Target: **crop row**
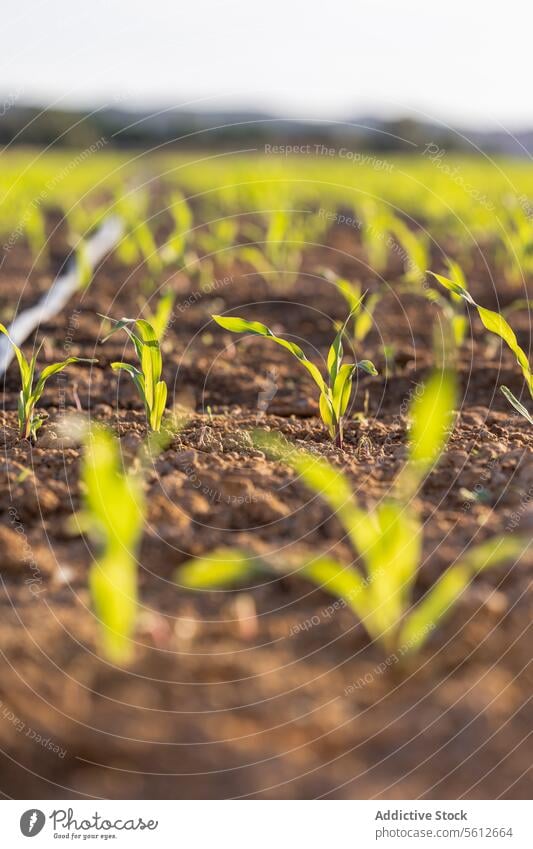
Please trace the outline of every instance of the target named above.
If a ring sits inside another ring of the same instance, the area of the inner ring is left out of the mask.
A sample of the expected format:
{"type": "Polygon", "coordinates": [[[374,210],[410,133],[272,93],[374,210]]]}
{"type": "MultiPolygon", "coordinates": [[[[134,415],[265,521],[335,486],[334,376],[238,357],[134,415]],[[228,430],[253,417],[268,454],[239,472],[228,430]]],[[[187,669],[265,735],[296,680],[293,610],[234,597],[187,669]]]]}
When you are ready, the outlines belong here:
{"type": "MultiPolygon", "coordinates": [[[[210,165],[185,167],[179,175],[182,189],[173,186],[176,175],[165,177],[169,200],[156,204],[148,191],[131,190],[92,208],[67,214],[73,227],[72,247],[84,265],[83,240],[110,209],[120,211],[127,231],[116,252],[123,264],[141,266],[145,275],[144,292],[156,291],[162,276],[178,269],[204,286],[217,268],[227,269],[238,263],[265,277],[274,292],[290,292],[313,248],[326,242],[331,224],[339,224],[341,205],[350,199],[368,270],[378,281],[367,294],[360,282],[320,267],[313,272],[333,284],[346,303],[346,320],[332,328],[332,340],[325,365],[309,359],[302,348],[260,322],[227,314],[211,316],[226,331],[253,334],[284,349],[315,381],[321,420],[340,451],[343,446],[343,421],[349,407],[356,371],[377,375],[375,364],[364,358],[345,363],[345,345],[361,350],[383,298],[384,276],[391,266],[401,268],[400,289],[437,305],[444,321],[444,349],[423,392],[410,407],[409,457],[389,496],[370,511],[359,507],[346,476],[338,468],[275,437],[257,433],[252,438],[272,459],[293,469],[335,512],[353,548],[354,562],[349,567],[318,553],[297,565],[303,576],[345,601],[363,623],[369,635],[389,650],[417,651],[477,573],[520,556],[529,541],[518,535],[499,537],[473,548],[450,566],[420,601],[414,602],[414,587],[421,560],[423,526],[414,497],[445,449],[457,405],[455,367],[469,327],[467,305],[474,308],[487,332],[503,340],[515,357],[529,393],[533,397],[533,379],[528,358],[504,313],[479,305],[467,287],[470,258],[465,232],[497,242],[496,256],[512,286],[533,268],[531,224],[525,204],[517,197],[501,199],[501,185],[493,185],[491,194],[505,212],[505,228],[486,204],[464,204],[464,185],[448,173],[438,204],[425,185],[416,198],[417,223],[397,209],[412,210],[413,176],[405,176],[396,162],[394,175],[365,171],[366,187],[334,183],[335,168],[330,169],[330,182],[321,186],[301,168],[278,175],[279,162],[265,160],[261,167],[269,173],[261,180],[246,160],[233,165],[227,185],[212,193],[209,188],[210,165]],[[427,284],[440,234],[453,243],[455,259],[440,256],[435,288],[427,284]]],[[[137,362],[112,362],[111,368],[130,375],[145,409],[148,436],[135,471],[122,468],[118,439],[104,428],[83,426],[83,510],[77,515],[78,529],[97,538],[101,553],[91,568],[89,581],[95,609],[102,626],[102,649],[117,663],[129,660],[137,612],[137,560],[146,514],[144,475],[147,459],[170,443],[176,424],[167,406],[162,344],[176,297],[169,283],[152,313],[143,318],[101,316],[109,325],[109,334],[126,333],[137,362]]],[[[231,588],[260,575],[283,575],[285,566],[244,550],[218,549],[202,559],[191,560],[178,570],[176,582],[191,589],[231,588]]],[[[28,359],[12,341],[20,373],[19,425],[21,438],[35,441],[43,421],[37,409],[48,379],[81,359],[74,357],[45,366],[37,376],[40,348],[28,359]]],[[[25,198],[12,183],[5,192],[11,206],[8,220],[24,222],[20,232],[40,258],[48,242],[45,208],[34,203],[32,217],[25,217],[25,198]]],[[[445,176],[426,160],[418,168],[434,187],[445,176]]],[[[503,385],[506,399],[531,424],[533,419],[522,401],[503,385]]],[[[506,312],[529,308],[529,301],[515,299],[506,312]]],[[[85,268],[82,286],[90,286],[93,269],[85,268]]],[[[8,327],[0,325],[0,330],[11,341],[8,327]]],[[[7,236],[7,249],[16,243],[7,236]]]]}

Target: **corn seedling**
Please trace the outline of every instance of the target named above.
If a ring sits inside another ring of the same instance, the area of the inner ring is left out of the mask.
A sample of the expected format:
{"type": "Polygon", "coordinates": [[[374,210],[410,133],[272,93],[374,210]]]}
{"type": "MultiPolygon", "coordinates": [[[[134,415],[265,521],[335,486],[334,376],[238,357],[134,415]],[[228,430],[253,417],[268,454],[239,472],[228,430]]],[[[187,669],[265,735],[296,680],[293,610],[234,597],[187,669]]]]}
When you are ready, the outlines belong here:
{"type": "Polygon", "coordinates": [[[417,390],[411,403],[409,413],[409,450],[408,461],[396,479],[395,486],[399,500],[408,501],[416,492],[422,481],[437,463],[444,449],[454,424],[457,390],[455,373],[446,369],[436,369],[430,376],[422,387],[422,391],[417,390]]]}
{"type": "Polygon", "coordinates": [[[145,504],[140,474],[125,472],[122,467],[119,441],[105,429],[97,429],[86,434],[82,473],[83,495],[83,510],[77,517],[80,528],[94,537],[102,552],[90,568],[89,583],[93,605],[101,627],[101,637],[103,652],[111,661],[122,664],[130,659],[132,652],[131,640],[137,616],[137,554],[144,524],[145,504]]]}
{"type": "Polygon", "coordinates": [[[279,286],[283,287],[292,285],[301,267],[304,248],[319,239],[323,233],[326,225],[325,221],[318,216],[311,213],[292,210],[277,209],[269,213],[265,242],[260,248],[256,245],[243,245],[238,252],[238,256],[248,262],[261,274],[269,274],[279,286]]]}
{"type": "Polygon", "coordinates": [[[525,275],[533,273],[533,230],[530,218],[520,206],[516,203],[508,208],[508,224],[502,237],[504,262],[507,277],[513,285],[518,285],[525,275]]]}
{"type": "Polygon", "coordinates": [[[148,271],[152,277],[158,276],[165,266],[154,236],[148,222],[148,196],[144,193],[139,192],[122,197],[116,204],[117,210],[125,224],[125,234],[117,248],[117,254],[120,260],[127,265],[131,265],[142,259],[148,271]]]}
{"type": "Polygon", "coordinates": [[[187,249],[188,236],[192,226],[193,220],[191,209],[184,196],[178,192],[174,192],[169,208],[173,221],[173,231],[161,251],[161,257],[165,265],[181,261],[184,257],[187,249]]]}
{"type": "Polygon", "coordinates": [[[279,209],[270,214],[266,238],[265,254],[280,276],[282,282],[291,283],[294,275],[299,269],[301,264],[303,235],[295,213],[291,211],[279,209]]]}
{"type": "MultiPolygon", "coordinates": [[[[399,652],[401,656],[418,651],[437,625],[448,613],[476,575],[520,555],[526,543],[521,538],[499,537],[474,547],[453,563],[418,602],[413,599],[414,589],[421,562],[423,525],[411,497],[412,491],[400,483],[395,496],[387,499],[371,510],[362,509],[356,504],[349,481],[344,473],[324,460],[292,448],[286,441],[265,434],[256,439],[256,444],[275,458],[289,465],[308,488],[323,499],[339,521],[355,552],[357,565],[346,566],[327,555],[316,555],[299,563],[297,572],[328,593],[341,599],[363,624],[370,637],[380,643],[387,652],[399,652]]],[[[412,423],[408,467],[401,477],[417,481],[436,464],[446,442],[451,413],[449,401],[455,399],[454,380],[450,374],[436,373],[428,382],[422,395],[417,398],[411,408],[412,423]]],[[[279,567],[266,556],[248,556],[241,550],[219,549],[204,558],[190,561],[177,571],[176,580],[180,585],[195,589],[227,588],[251,581],[259,575],[279,574],[279,567]]]]}
{"type": "Polygon", "coordinates": [[[135,348],[140,365],[140,369],[130,364],[122,362],[112,362],[111,366],[113,370],[124,370],[130,375],[144,404],[148,426],[157,433],[160,429],[167,398],[167,384],[161,379],[162,367],[162,359],[159,339],[154,329],[148,321],[124,318],[117,322],[110,334],[104,338],[104,342],[112,335],[121,329],[127,333],[135,348]],[[136,333],[132,328],[133,324],[136,333]]]}
{"type": "MultiPolygon", "coordinates": [[[[531,397],[533,398],[533,374],[530,368],[528,356],[518,343],[516,335],[507,321],[501,314],[481,306],[475,302],[467,288],[456,281],[431,272],[440,284],[454,294],[464,299],[468,304],[475,306],[484,327],[492,333],[500,337],[507,345],[514,355],[522,373],[531,397]]],[[[529,423],[533,423],[533,419],[524,406],[506,386],[501,386],[501,391],[509,402],[520,415],[524,416],[529,423]]]]}
{"type": "Polygon", "coordinates": [[[204,253],[212,256],[221,268],[227,268],[231,263],[233,258],[231,248],[234,246],[238,231],[238,222],[233,218],[224,218],[211,222],[207,231],[199,234],[198,241],[201,248],[204,253]]]}
{"type": "Polygon", "coordinates": [[[223,328],[235,333],[246,332],[268,338],[289,351],[309,373],[320,390],[319,403],[320,415],[330,434],[340,449],[343,444],[343,419],[348,406],[351,394],[353,377],[358,369],[375,376],[378,372],[370,360],[362,360],[356,363],[342,364],[344,354],[342,342],[345,325],[338,332],[329,350],[327,361],[328,382],[326,382],[317,366],[309,360],[298,345],[275,335],[267,326],[259,322],[217,315],[212,315],[213,319],[223,328]]]}
{"type": "Polygon", "coordinates": [[[61,372],[71,364],[80,362],[93,363],[97,360],[74,357],[69,357],[63,361],[45,367],[36,380],[35,370],[41,345],[30,359],[26,359],[22,351],[12,340],[6,327],[0,323],[0,332],[6,336],[13,347],[19,368],[21,383],[21,389],[18,404],[18,417],[20,436],[26,439],[35,440],[37,432],[45,420],[35,412],[35,408],[43,393],[46,383],[50,377],[61,372]]]}
{"type": "Polygon", "coordinates": [[[389,251],[388,231],[390,216],[386,209],[372,201],[367,200],[358,207],[358,211],[362,219],[363,226],[361,230],[361,236],[370,267],[378,273],[383,272],[387,266],[389,251]]]}
{"type": "Polygon", "coordinates": [[[426,234],[422,232],[415,233],[407,225],[404,221],[397,217],[391,215],[389,225],[389,229],[401,247],[404,254],[404,262],[405,270],[404,279],[409,283],[420,285],[424,279],[425,270],[429,263],[429,252],[426,234]]]}
{"type": "Polygon", "coordinates": [[[30,248],[31,252],[36,259],[37,265],[42,264],[42,258],[47,242],[45,218],[44,214],[40,207],[37,203],[31,203],[25,212],[24,217],[24,232],[30,248]]]}
{"type": "Polygon", "coordinates": [[[147,221],[143,220],[138,220],[133,230],[133,236],[136,242],[142,257],[149,272],[153,276],[157,276],[163,270],[164,264],[162,259],[153,234],[147,221]]]}

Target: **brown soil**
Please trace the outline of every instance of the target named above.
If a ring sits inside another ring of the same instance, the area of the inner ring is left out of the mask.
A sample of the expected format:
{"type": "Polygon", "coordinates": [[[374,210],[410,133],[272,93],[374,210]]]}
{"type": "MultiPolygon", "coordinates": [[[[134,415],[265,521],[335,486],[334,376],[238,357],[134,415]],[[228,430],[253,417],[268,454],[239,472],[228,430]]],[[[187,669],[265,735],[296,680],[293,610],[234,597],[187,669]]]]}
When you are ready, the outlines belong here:
{"type": "MultiPolygon", "coordinates": [[[[531,562],[488,572],[472,584],[453,613],[416,658],[401,663],[370,642],[350,611],[294,574],[235,591],[190,593],[174,582],[181,562],[220,545],[245,546],[290,561],[300,550],[328,550],[347,563],[353,557],[335,517],[286,470],[254,448],[248,434],[257,424],[281,432],[298,444],[320,453],[347,470],[361,503],[373,504],[389,490],[406,454],[405,414],[409,399],[431,363],[432,324],[438,309],[416,296],[396,295],[397,268],[389,269],[390,292],[381,305],[362,356],[375,360],[381,376],[360,379],[342,451],[331,445],[318,419],[313,384],[284,351],[262,340],[232,336],[209,322],[210,313],[228,310],[265,321],[324,358],[331,335],[331,322],[343,317],[343,300],[311,269],[337,263],[338,272],[361,276],[360,248],[353,233],[331,233],[329,246],[307,259],[302,276],[283,297],[246,268],[217,269],[217,288],[201,295],[182,273],[172,277],[178,304],[165,344],[165,374],[173,401],[190,409],[185,425],[148,472],[149,517],[140,557],[141,611],[133,666],[120,671],[97,655],[98,633],[86,585],[92,544],[70,534],[67,519],[79,505],[79,446],[61,436],[60,418],[79,404],[95,420],[107,422],[119,433],[126,462],[132,461],[145,434],[143,411],[131,385],[107,368],[110,361],[133,356],[119,335],[100,345],[103,328],[97,314],[138,315],[141,272],[131,273],[107,259],[88,292],[41,332],[50,341],[41,354],[49,362],[59,351],[99,359],[96,367],[72,367],[65,382],[48,386],[41,403],[49,417],[34,448],[16,437],[17,372],[11,366],[5,380],[0,489],[1,528],[0,703],[1,793],[14,798],[316,798],[530,798],[528,739],[531,733],[531,562]],[[385,380],[382,344],[395,344],[395,363],[385,380]],[[269,396],[266,413],[260,411],[259,400],[269,396]]],[[[416,591],[421,594],[467,545],[505,531],[510,521],[532,528],[533,435],[526,422],[511,414],[497,387],[503,382],[519,394],[522,386],[512,355],[496,346],[491,354],[475,320],[473,342],[465,344],[459,368],[463,391],[456,430],[437,470],[427,481],[419,501],[425,521],[425,553],[416,591]]],[[[29,272],[29,256],[19,247],[10,254],[0,272],[1,321],[49,286],[50,274],[29,272]]],[[[513,321],[526,348],[529,343],[527,314],[513,321]]],[[[488,306],[496,301],[481,268],[478,283],[488,306]]],[[[515,296],[503,288],[500,304],[515,296]]]]}

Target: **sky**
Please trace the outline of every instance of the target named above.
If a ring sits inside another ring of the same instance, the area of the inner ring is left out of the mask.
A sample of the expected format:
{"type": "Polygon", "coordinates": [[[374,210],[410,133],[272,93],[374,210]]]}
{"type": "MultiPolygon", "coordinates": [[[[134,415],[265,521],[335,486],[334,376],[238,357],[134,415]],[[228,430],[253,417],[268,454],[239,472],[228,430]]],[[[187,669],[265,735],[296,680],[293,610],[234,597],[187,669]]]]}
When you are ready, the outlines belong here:
{"type": "Polygon", "coordinates": [[[427,118],[455,126],[516,129],[533,126],[533,100],[531,93],[531,34],[533,30],[533,3],[529,0],[507,0],[503,4],[480,0],[448,0],[442,3],[414,0],[191,0],[2,0],[2,48],[0,52],[0,108],[11,101],[73,107],[112,105],[153,110],[169,106],[207,110],[256,109],[287,117],[341,120],[362,116],[427,118]]]}

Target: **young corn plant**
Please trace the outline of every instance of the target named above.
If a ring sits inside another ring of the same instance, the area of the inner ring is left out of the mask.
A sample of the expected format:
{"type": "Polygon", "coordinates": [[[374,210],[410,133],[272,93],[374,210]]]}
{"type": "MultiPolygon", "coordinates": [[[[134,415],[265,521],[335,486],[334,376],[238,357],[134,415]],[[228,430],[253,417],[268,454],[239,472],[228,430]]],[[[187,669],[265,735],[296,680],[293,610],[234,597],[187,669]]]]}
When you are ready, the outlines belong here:
{"type": "MultiPolygon", "coordinates": [[[[440,284],[453,294],[462,298],[469,304],[476,308],[483,325],[489,331],[502,339],[513,353],[520,368],[530,395],[533,399],[533,375],[529,363],[528,356],[518,343],[516,335],[507,321],[502,314],[483,307],[475,302],[467,288],[456,281],[434,273],[430,272],[440,284]]],[[[525,407],[515,396],[507,386],[503,385],[499,388],[506,398],[519,414],[523,416],[529,423],[533,425],[533,418],[525,407]]]]}
{"type": "Polygon", "coordinates": [[[76,517],[79,527],[95,539],[101,552],[91,567],[89,575],[89,586],[94,609],[100,623],[102,651],[110,661],[121,664],[128,662],[132,654],[132,637],[137,616],[137,555],[144,524],[145,504],[141,474],[124,471],[121,460],[120,442],[106,429],[97,429],[87,433],[82,467],[83,509],[76,517]]]}
{"type": "Polygon", "coordinates": [[[363,225],[361,231],[361,237],[371,269],[379,273],[385,271],[388,261],[390,246],[387,236],[390,220],[390,215],[387,209],[373,201],[367,199],[359,205],[357,210],[361,218],[363,225]]]}
{"type": "Polygon", "coordinates": [[[163,271],[164,264],[154,235],[147,220],[138,220],[133,230],[133,237],[136,242],[141,255],[150,274],[155,277],[163,271]]]}
{"type": "Polygon", "coordinates": [[[125,233],[116,250],[119,259],[127,265],[131,265],[141,260],[152,278],[160,274],[164,267],[163,258],[149,223],[149,199],[146,193],[139,192],[126,195],[118,200],[116,204],[117,211],[125,224],[125,233]]]}
{"type": "Polygon", "coordinates": [[[530,217],[517,202],[508,206],[506,227],[502,239],[502,246],[503,262],[506,275],[512,285],[518,286],[525,276],[530,275],[533,271],[533,233],[530,217]]]}
{"type": "Polygon", "coordinates": [[[422,284],[424,280],[425,270],[428,266],[429,254],[429,250],[427,236],[422,232],[415,233],[404,221],[396,216],[391,215],[389,226],[391,232],[401,247],[405,256],[404,265],[405,269],[404,278],[407,283],[414,284],[418,286],[422,284]]]}
{"type": "Polygon", "coordinates": [[[6,336],[13,347],[19,368],[21,383],[21,389],[18,402],[18,417],[20,436],[35,442],[38,431],[42,425],[44,420],[35,410],[36,406],[42,395],[47,381],[50,377],[61,372],[71,364],[80,362],[93,363],[97,360],[74,357],[69,357],[63,361],[47,366],[43,369],[36,380],[35,373],[37,360],[42,344],[28,361],[21,350],[11,338],[7,328],[0,323],[0,332],[6,336]]]}
{"type": "Polygon", "coordinates": [[[175,192],[172,197],[169,208],[173,221],[173,229],[170,236],[161,251],[161,257],[165,265],[182,261],[185,255],[193,222],[192,212],[188,203],[183,194],[179,192],[175,192]]]}
{"type": "Polygon", "coordinates": [[[162,367],[162,358],[160,344],[156,331],[148,321],[124,318],[117,322],[113,330],[105,337],[104,342],[117,331],[123,330],[127,333],[133,344],[140,364],[140,369],[130,364],[122,362],[114,362],[110,364],[114,371],[124,370],[131,376],[145,407],[147,422],[151,430],[155,432],[160,431],[167,398],[167,384],[161,379],[162,367]]]}
{"type": "Polygon", "coordinates": [[[46,256],[47,244],[46,223],[44,214],[37,203],[32,203],[27,208],[24,214],[24,233],[28,242],[31,252],[38,266],[43,264],[43,258],[46,256]]]}
{"type": "Polygon", "coordinates": [[[224,269],[228,268],[233,260],[232,249],[235,244],[238,233],[238,221],[234,218],[229,217],[211,221],[206,232],[203,232],[198,235],[198,243],[203,253],[212,256],[216,261],[217,265],[224,269]]]}
{"type": "MultiPolygon", "coordinates": [[[[324,500],[341,525],[356,555],[354,565],[346,566],[329,555],[315,554],[290,567],[328,593],[341,599],[362,623],[371,638],[381,644],[385,652],[404,656],[419,650],[440,621],[449,614],[457,601],[476,575],[520,555],[527,544],[524,539],[502,536],[473,547],[449,566],[422,598],[415,601],[414,591],[422,556],[423,523],[412,499],[413,490],[436,463],[445,445],[452,420],[455,386],[452,374],[438,372],[427,382],[424,393],[412,404],[409,459],[394,494],[370,510],[362,509],[355,501],[349,480],[342,471],[320,458],[295,449],[286,442],[265,434],[256,444],[291,467],[310,490],[324,500]]],[[[180,585],[193,589],[229,588],[251,582],[257,577],[284,574],[288,569],[266,556],[252,556],[241,550],[217,549],[206,557],[187,562],[176,572],[176,580],[180,585]]]]}
{"type": "Polygon", "coordinates": [[[303,255],[306,246],[320,239],[326,227],[324,220],[312,213],[295,210],[275,209],[269,213],[265,242],[260,245],[242,245],[237,252],[237,256],[250,263],[258,273],[268,275],[268,279],[273,281],[274,286],[283,289],[293,284],[301,268],[303,255]]]}
{"type": "Polygon", "coordinates": [[[268,338],[289,351],[310,374],[320,390],[319,405],[321,419],[339,448],[343,448],[343,421],[351,396],[353,377],[358,369],[375,376],[377,371],[371,360],[362,360],[355,363],[342,363],[344,352],[342,342],[346,324],[339,330],[329,350],[327,361],[328,380],[325,380],[317,366],[307,359],[302,349],[294,343],[277,336],[266,326],[260,322],[217,315],[211,317],[223,328],[235,333],[245,332],[268,338]]]}

